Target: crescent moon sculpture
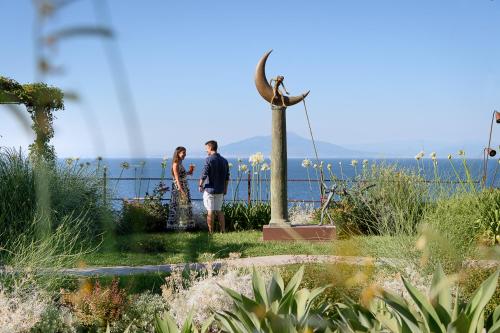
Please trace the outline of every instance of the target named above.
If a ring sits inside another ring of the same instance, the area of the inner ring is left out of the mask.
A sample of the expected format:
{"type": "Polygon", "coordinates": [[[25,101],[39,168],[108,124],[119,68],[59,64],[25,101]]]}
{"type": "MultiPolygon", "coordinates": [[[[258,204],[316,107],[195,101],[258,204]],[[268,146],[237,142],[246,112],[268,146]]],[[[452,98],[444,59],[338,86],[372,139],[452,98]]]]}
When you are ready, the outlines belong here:
{"type": "Polygon", "coordinates": [[[300,102],[308,95],[310,91],[308,91],[300,96],[287,96],[283,95],[282,98],[276,99],[277,96],[275,96],[275,101],[272,101],[273,97],[273,89],[266,78],[265,69],[266,62],[272,50],[266,52],[257,65],[255,73],[255,84],[258,91],[263,98],[268,102],[274,104],[272,105],[281,106],[281,99],[287,107],[296,104],[300,102]],[[277,104],[279,100],[279,104],[277,104]]]}

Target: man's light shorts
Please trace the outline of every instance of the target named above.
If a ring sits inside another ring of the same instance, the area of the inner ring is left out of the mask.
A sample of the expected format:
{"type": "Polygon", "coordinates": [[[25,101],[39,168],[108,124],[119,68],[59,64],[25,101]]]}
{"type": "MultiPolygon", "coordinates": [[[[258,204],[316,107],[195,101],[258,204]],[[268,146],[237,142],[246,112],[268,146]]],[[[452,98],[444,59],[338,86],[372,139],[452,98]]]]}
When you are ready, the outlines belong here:
{"type": "Polygon", "coordinates": [[[223,200],[223,194],[211,194],[205,191],[204,191],[203,195],[203,199],[204,205],[208,212],[209,211],[221,211],[223,200]]]}

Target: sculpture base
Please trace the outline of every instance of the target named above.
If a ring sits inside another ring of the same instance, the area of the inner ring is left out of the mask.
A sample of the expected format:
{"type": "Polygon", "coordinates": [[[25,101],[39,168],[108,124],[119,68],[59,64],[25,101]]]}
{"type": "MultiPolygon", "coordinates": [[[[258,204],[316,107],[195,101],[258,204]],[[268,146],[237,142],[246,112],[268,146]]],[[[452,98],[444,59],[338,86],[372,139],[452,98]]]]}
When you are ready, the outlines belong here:
{"type": "Polygon", "coordinates": [[[329,226],[307,225],[295,225],[291,226],[288,224],[284,225],[271,224],[263,226],[263,240],[266,241],[329,241],[335,239],[336,234],[336,230],[335,226],[327,225],[329,226]]]}

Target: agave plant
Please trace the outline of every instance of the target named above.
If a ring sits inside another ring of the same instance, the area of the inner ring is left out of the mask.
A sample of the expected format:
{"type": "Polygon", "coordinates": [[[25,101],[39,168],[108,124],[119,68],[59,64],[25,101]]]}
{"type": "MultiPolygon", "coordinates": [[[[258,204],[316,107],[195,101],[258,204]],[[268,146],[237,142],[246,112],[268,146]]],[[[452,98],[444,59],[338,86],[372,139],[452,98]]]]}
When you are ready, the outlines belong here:
{"type": "Polygon", "coordinates": [[[186,318],[184,323],[181,329],[179,329],[173,317],[167,312],[163,313],[163,317],[155,316],[155,332],[158,333],[204,333],[208,331],[213,321],[213,316],[206,320],[200,331],[197,329],[193,323],[193,312],[192,309],[186,318]]]}
{"type": "Polygon", "coordinates": [[[275,272],[270,282],[266,286],[262,277],[254,268],[253,272],[252,283],[254,295],[254,300],[225,287],[221,286],[233,300],[234,310],[218,312],[215,317],[224,331],[232,333],[243,332],[330,332],[324,314],[327,308],[313,309],[312,303],[328,286],[309,290],[305,288],[299,290],[299,286],[302,280],[304,272],[303,265],[296,273],[285,287],[283,279],[279,273],[275,272]]]}
{"type": "Polygon", "coordinates": [[[442,267],[438,266],[433,277],[428,298],[403,277],[404,285],[414,303],[410,305],[406,300],[399,296],[386,291],[382,291],[378,300],[373,303],[378,304],[376,309],[367,309],[355,304],[344,305],[338,303],[336,308],[338,316],[333,321],[341,332],[397,332],[450,333],[454,332],[461,333],[500,332],[500,304],[485,322],[484,317],[484,309],[494,293],[497,285],[499,271],[491,275],[476,291],[468,304],[462,304],[459,299],[458,290],[452,298],[452,279],[445,276],[442,267]]]}

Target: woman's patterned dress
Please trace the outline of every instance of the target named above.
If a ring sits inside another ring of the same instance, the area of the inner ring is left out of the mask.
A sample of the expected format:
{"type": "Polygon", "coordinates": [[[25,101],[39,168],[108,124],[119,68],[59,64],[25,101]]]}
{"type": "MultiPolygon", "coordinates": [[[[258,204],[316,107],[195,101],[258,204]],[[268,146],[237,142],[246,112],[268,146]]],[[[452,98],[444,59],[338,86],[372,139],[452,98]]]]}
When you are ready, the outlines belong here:
{"type": "Polygon", "coordinates": [[[186,198],[181,198],[181,193],[174,178],[171,189],[171,199],[169,207],[169,214],[167,222],[167,229],[174,229],[178,230],[194,228],[195,225],[193,217],[191,198],[188,184],[186,171],[182,163],[179,163],[179,178],[182,188],[186,194],[186,198]]]}

